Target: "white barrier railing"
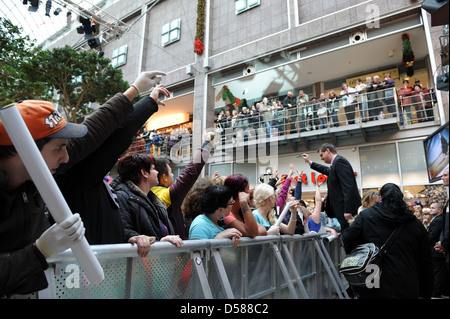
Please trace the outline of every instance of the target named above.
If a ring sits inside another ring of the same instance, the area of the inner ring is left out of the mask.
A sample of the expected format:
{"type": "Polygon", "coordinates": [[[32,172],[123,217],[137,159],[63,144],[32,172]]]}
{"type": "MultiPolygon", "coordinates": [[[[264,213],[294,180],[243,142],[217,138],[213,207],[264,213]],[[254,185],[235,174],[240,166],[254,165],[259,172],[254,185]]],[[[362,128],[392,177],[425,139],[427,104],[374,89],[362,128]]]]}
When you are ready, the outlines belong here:
{"type": "Polygon", "coordinates": [[[242,243],[236,248],[231,247],[229,240],[186,240],[182,248],[177,248],[168,242],[158,242],[153,245],[148,256],[143,258],[137,256],[137,247],[130,244],[98,245],[91,246],[104,271],[105,279],[99,284],[91,285],[70,249],[47,260],[50,266],[46,273],[50,286],[37,294],[37,298],[78,299],[159,299],[171,299],[236,298],[240,299],[279,298],[348,298],[340,276],[336,269],[344,255],[340,239],[329,242],[323,237],[313,235],[293,236],[263,236],[255,238],[243,238],[242,243]]]}

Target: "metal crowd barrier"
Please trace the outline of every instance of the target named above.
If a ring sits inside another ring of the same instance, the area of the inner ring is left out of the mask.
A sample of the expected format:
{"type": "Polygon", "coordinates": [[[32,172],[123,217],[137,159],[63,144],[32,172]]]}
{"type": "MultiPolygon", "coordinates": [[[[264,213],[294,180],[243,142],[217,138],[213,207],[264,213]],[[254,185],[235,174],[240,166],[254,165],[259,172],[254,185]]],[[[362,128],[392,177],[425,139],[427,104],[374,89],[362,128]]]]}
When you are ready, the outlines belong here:
{"type": "Polygon", "coordinates": [[[210,299],[243,299],[280,298],[323,299],[348,298],[344,285],[336,268],[345,255],[340,239],[329,242],[326,237],[314,235],[302,235],[284,236],[263,236],[255,238],[243,238],[241,243],[236,248],[232,247],[229,239],[199,240],[186,240],[182,248],[177,248],[166,241],[153,244],[148,257],[142,258],[137,255],[137,246],[129,244],[99,245],[91,246],[104,271],[105,279],[99,284],[91,285],[71,251],[67,250],[48,259],[49,267],[46,271],[49,287],[39,292],[36,297],[42,299],[210,299]]]}

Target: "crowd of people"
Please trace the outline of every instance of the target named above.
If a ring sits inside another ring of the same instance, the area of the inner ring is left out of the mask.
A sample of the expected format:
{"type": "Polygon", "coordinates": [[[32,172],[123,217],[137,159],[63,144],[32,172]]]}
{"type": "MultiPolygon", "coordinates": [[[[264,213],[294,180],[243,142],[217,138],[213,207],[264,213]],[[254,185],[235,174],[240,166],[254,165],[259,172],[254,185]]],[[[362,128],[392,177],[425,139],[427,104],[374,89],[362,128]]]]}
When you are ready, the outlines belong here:
{"type": "Polygon", "coordinates": [[[325,129],[329,127],[337,127],[349,124],[354,124],[358,121],[363,122],[375,121],[391,117],[397,117],[397,109],[400,114],[399,121],[402,125],[417,122],[433,121],[434,117],[433,102],[435,98],[432,90],[423,86],[419,80],[415,80],[414,87],[411,86],[408,79],[403,80],[402,86],[396,93],[395,82],[387,72],[384,77],[384,82],[378,74],[373,77],[368,76],[364,80],[357,78],[355,88],[351,87],[346,83],[342,83],[340,91],[331,90],[328,94],[320,93],[318,98],[306,94],[303,90],[299,90],[298,95],[294,96],[293,92],[289,91],[286,96],[281,98],[275,97],[271,98],[263,97],[261,101],[249,106],[244,104],[239,108],[230,108],[220,111],[215,118],[216,127],[222,131],[241,128],[244,132],[250,128],[257,134],[260,128],[265,130],[266,137],[325,129]],[[412,116],[412,107],[415,111],[416,117],[412,116]]]}
{"type": "MultiPolygon", "coordinates": [[[[331,90],[326,94],[321,92],[318,98],[309,95],[300,89],[296,97],[291,90],[283,97],[263,97],[261,101],[250,106],[245,103],[238,107],[228,107],[217,114],[214,120],[217,130],[225,135],[225,141],[238,139],[246,141],[253,135],[264,134],[268,137],[319,130],[362,122],[376,121],[392,117],[397,117],[397,109],[400,114],[399,119],[400,125],[405,125],[435,120],[434,111],[435,95],[432,89],[424,87],[418,79],[411,86],[408,79],[403,80],[401,88],[396,91],[396,83],[387,72],[382,82],[380,75],[368,76],[364,79],[357,78],[355,87],[351,87],[346,83],[342,83],[340,91],[331,90]]],[[[136,152],[157,155],[181,155],[170,153],[173,146],[183,140],[191,141],[185,137],[192,137],[192,129],[179,127],[167,133],[165,129],[158,133],[155,129],[150,132],[145,126],[142,132],[136,135],[133,142],[128,149],[128,153],[136,152]]],[[[188,146],[192,147],[191,143],[187,142],[188,146]]]]}
{"type": "MultiPolygon", "coordinates": [[[[157,85],[163,72],[156,71],[142,73],[127,91],[118,94],[97,110],[81,124],[66,123],[63,119],[57,130],[45,125],[45,118],[56,112],[51,103],[40,101],[26,101],[16,104],[74,215],[57,225],[46,207],[4,128],[0,122],[0,297],[32,293],[48,286],[44,271],[48,266],[46,258],[69,248],[85,236],[90,244],[110,244],[127,242],[137,246],[138,255],[145,258],[156,241],[167,241],[179,248],[185,240],[228,238],[234,248],[241,243],[242,238],[271,235],[326,234],[335,238],[341,233],[346,251],[364,241],[382,242],[389,229],[403,223],[408,223],[406,229],[391,249],[393,260],[401,268],[383,269],[386,279],[375,293],[357,292],[363,297],[376,297],[431,298],[433,290],[440,295],[448,295],[448,280],[442,281],[448,268],[448,230],[443,229],[444,221],[435,227],[433,219],[426,229],[407,207],[398,186],[388,183],[376,194],[365,194],[361,199],[350,163],[336,151],[332,144],[323,144],[318,151],[319,158],[327,165],[316,163],[306,154],[301,154],[305,164],[327,176],[327,195],[323,199],[320,189],[322,182],[316,182],[314,207],[302,199],[302,182],[296,180],[303,175],[291,164],[285,178],[279,178],[279,171],[275,168],[271,179],[252,187],[247,177],[241,174],[221,176],[217,173],[210,177],[199,177],[214,145],[214,132],[205,133],[201,147],[194,152],[190,162],[175,180],[168,161],[142,153],[132,153],[120,158],[118,164],[118,176],[109,184],[103,178],[128,147],[139,128],[164,104],[157,96],[170,94],[161,84],[157,85]],[[131,101],[138,93],[152,89],[152,93],[132,106],[131,101]],[[438,240],[432,243],[430,229],[438,240]],[[280,214],[285,208],[287,212],[281,221],[280,214]],[[395,286],[387,283],[395,277],[395,286]],[[38,116],[34,116],[33,109],[39,109],[38,116]]],[[[448,204],[440,203],[441,216],[444,206],[448,214],[448,204]]],[[[443,179],[448,188],[448,168],[443,179]]]]}
{"type": "Polygon", "coordinates": [[[192,148],[192,130],[190,127],[186,128],[182,127],[175,128],[169,131],[169,134],[164,128],[159,134],[156,129],[149,132],[145,125],[140,133],[138,132],[126,152],[126,154],[131,153],[141,153],[150,154],[158,156],[164,155],[181,156],[183,152],[190,157],[190,152],[187,151],[187,147],[192,148]],[[182,142],[181,148],[177,150],[176,154],[171,153],[172,147],[179,142],[182,142]]]}

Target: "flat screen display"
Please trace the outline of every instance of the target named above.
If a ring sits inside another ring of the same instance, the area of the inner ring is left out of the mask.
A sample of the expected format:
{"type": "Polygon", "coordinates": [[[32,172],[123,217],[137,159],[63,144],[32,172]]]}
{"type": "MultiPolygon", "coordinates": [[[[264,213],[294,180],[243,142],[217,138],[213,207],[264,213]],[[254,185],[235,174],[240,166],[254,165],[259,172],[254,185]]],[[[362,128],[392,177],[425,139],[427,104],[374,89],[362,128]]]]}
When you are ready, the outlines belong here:
{"type": "Polygon", "coordinates": [[[426,162],[428,177],[430,183],[440,180],[443,173],[445,169],[449,167],[449,121],[427,137],[424,141],[424,146],[426,162]]]}

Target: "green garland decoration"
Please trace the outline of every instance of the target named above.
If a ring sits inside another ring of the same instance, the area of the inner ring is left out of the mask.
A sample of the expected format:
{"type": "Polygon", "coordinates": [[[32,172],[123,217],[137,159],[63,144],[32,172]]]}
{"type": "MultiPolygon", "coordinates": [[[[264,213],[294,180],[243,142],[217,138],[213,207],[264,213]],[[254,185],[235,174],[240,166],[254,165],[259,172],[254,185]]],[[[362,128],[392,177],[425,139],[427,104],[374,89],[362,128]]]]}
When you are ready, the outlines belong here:
{"type": "Polygon", "coordinates": [[[231,92],[228,87],[229,86],[223,86],[222,95],[222,100],[225,101],[226,104],[231,104],[236,107],[240,106],[242,102],[241,101],[240,99],[235,97],[231,92]]]}
{"type": "Polygon", "coordinates": [[[406,66],[407,76],[410,77],[414,75],[414,68],[413,66],[415,61],[415,57],[411,47],[410,38],[408,34],[404,33],[403,35],[402,33],[403,49],[403,54],[402,63],[406,66]]]}
{"type": "Polygon", "coordinates": [[[204,41],[205,19],[205,12],[206,0],[198,0],[197,9],[196,35],[195,37],[194,44],[194,52],[200,55],[203,53],[204,48],[203,39],[204,41]]]}

